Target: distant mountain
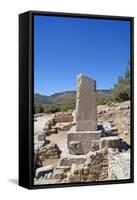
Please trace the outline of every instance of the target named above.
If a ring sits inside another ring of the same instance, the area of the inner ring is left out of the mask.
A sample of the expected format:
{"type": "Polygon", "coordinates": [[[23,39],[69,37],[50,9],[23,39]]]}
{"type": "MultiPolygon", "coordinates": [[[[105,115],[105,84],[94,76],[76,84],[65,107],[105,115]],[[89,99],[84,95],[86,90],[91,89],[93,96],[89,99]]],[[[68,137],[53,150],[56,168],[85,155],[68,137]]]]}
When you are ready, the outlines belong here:
{"type": "Polygon", "coordinates": [[[54,103],[64,103],[68,101],[74,101],[76,97],[76,91],[63,91],[65,92],[56,93],[50,96],[49,97],[50,101],[54,103]]]}
{"type": "MultiPolygon", "coordinates": [[[[34,100],[35,104],[39,104],[39,103],[44,105],[49,104],[59,104],[67,102],[75,102],[76,95],[76,91],[63,91],[65,92],[56,93],[52,95],[48,96],[37,94],[39,93],[34,94],[34,100]]],[[[106,97],[111,95],[111,90],[105,90],[101,89],[103,90],[97,90],[97,98],[99,98],[106,97]]]]}
{"type": "Polygon", "coordinates": [[[107,97],[111,95],[111,90],[105,89],[99,89],[101,90],[97,90],[97,98],[107,97]]]}
{"type": "Polygon", "coordinates": [[[43,104],[48,104],[53,103],[49,100],[49,96],[41,95],[37,93],[35,94],[34,95],[34,103],[38,104],[39,103],[45,105],[43,104]]]}

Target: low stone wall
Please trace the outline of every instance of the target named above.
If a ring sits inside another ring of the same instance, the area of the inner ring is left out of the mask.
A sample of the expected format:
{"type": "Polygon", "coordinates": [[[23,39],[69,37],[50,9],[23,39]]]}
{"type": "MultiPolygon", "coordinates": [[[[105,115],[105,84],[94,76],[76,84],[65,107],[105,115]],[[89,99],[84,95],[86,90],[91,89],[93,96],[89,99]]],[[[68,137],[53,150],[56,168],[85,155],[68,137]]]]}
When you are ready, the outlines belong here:
{"type": "Polygon", "coordinates": [[[78,158],[80,157],[74,158],[62,157],[64,158],[60,158],[60,160],[59,165],[62,166],[70,166],[71,168],[72,164],[84,164],[86,160],[86,158],[80,158],[82,157],[78,158]]]}
{"type": "Polygon", "coordinates": [[[58,116],[54,118],[56,123],[70,122],[73,122],[73,118],[72,114],[63,114],[65,115],[58,116]]]}
{"type": "Polygon", "coordinates": [[[69,131],[70,129],[74,124],[73,122],[64,122],[66,123],[62,122],[64,123],[58,123],[53,127],[57,129],[57,131],[69,131]]]}
{"type": "Polygon", "coordinates": [[[68,182],[77,182],[94,181],[103,180],[107,179],[108,175],[108,158],[104,151],[98,150],[100,151],[98,151],[91,153],[91,154],[84,164],[72,164],[71,171],[68,176],[68,182]]]}
{"type": "Polygon", "coordinates": [[[73,122],[73,118],[72,113],[58,113],[60,114],[56,114],[53,118],[49,120],[45,123],[45,127],[43,128],[43,132],[44,132],[46,136],[48,136],[52,134],[56,134],[59,132],[57,131],[63,130],[61,131],[66,131],[70,129],[74,123],[73,122]]]}
{"type": "Polygon", "coordinates": [[[44,146],[40,148],[39,152],[42,160],[44,160],[48,158],[52,159],[59,158],[60,158],[61,152],[61,151],[58,146],[57,144],[52,143],[50,144],[44,145],[44,146]]]}
{"type": "MultiPolygon", "coordinates": [[[[129,144],[130,144],[130,112],[131,114],[130,105],[130,101],[129,101],[121,103],[117,104],[116,104],[109,106],[98,106],[98,113],[97,111],[98,122],[102,122],[104,127],[105,126],[107,122],[111,127],[114,127],[118,129],[113,132],[113,136],[116,135],[114,136],[118,135],[123,139],[129,144]]],[[[106,133],[106,136],[109,136],[109,129],[106,133]]]]}

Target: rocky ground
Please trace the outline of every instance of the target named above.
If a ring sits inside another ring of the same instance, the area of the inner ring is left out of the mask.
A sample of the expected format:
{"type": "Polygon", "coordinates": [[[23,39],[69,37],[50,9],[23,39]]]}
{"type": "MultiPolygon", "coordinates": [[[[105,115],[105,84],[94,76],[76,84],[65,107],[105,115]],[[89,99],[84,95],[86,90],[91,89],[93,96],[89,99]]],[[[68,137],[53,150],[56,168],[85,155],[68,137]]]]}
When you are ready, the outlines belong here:
{"type": "Polygon", "coordinates": [[[74,159],[72,155],[66,160],[64,162],[65,155],[68,155],[67,140],[67,133],[70,128],[75,124],[75,118],[72,122],[72,117],[71,113],[67,114],[58,114],[58,118],[53,115],[44,115],[37,117],[36,115],[34,122],[34,146],[35,154],[39,156],[34,160],[37,161],[36,170],[36,176],[34,180],[34,184],[45,184],[67,182],[94,181],[124,179],[130,177],[130,135],[130,103],[129,101],[117,104],[110,105],[112,106],[101,105],[97,107],[97,115],[98,127],[104,127],[102,138],[99,142],[94,142],[91,152],[87,155],[81,159],[81,155],[74,159]],[[58,167],[61,162],[67,164],[66,166],[58,167]]]}
{"type": "Polygon", "coordinates": [[[130,145],[130,111],[130,101],[126,101],[126,102],[114,104],[110,106],[104,105],[99,106],[97,107],[98,119],[98,123],[107,124],[117,128],[119,136],[123,139],[130,145]]]}
{"type": "Polygon", "coordinates": [[[34,133],[35,135],[43,130],[43,128],[45,125],[45,123],[53,117],[53,114],[45,114],[37,117],[37,115],[35,115],[34,120],[34,133]]]}

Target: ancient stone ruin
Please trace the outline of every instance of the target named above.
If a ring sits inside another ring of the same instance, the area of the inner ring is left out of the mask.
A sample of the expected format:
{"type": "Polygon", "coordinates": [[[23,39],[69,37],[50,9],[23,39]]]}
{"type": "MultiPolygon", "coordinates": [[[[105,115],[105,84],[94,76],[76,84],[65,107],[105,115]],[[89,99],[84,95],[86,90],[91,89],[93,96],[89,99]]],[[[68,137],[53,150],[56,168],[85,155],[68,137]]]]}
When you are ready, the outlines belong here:
{"type": "Polygon", "coordinates": [[[96,97],[96,81],[91,79],[91,78],[84,76],[80,74],[77,78],[77,86],[76,105],[76,131],[96,131],[97,127],[97,116],[96,97]]]}
{"type": "Polygon", "coordinates": [[[114,108],[107,110],[97,112],[96,97],[96,81],[88,77],[82,75],[78,75],[77,80],[76,109],[75,113],[57,113],[46,123],[44,128],[42,132],[38,134],[34,147],[35,151],[35,169],[35,176],[34,183],[37,184],[63,183],[74,182],[96,181],[121,179],[126,179],[130,178],[130,149],[128,144],[119,137],[118,129],[115,125],[112,111],[114,108]],[[62,133],[65,134],[65,143],[63,148],[49,140],[54,133],[54,137],[62,133]],[[50,163],[49,165],[45,165],[42,163],[46,163],[48,159],[51,162],[58,160],[58,161],[55,165],[50,163]],[[106,115],[108,112],[108,116],[106,115]]]}
{"type": "Polygon", "coordinates": [[[96,98],[96,82],[93,80],[89,78],[82,75],[77,76],[77,86],[76,105],[76,125],[71,128],[68,134],[68,143],[69,153],[73,154],[80,155],[88,153],[91,149],[91,147],[93,140],[99,140],[101,136],[101,130],[97,130],[97,117],[96,98]]]}

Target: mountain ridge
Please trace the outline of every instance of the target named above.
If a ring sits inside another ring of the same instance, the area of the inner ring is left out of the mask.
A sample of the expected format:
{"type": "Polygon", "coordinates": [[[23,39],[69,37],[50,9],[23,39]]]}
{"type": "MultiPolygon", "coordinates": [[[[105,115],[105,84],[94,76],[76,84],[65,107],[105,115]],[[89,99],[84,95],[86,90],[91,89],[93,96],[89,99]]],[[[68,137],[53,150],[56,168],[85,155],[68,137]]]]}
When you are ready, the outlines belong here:
{"type": "MultiPolygon", "coordinates": [[[[76,91],[75,91],[71,90],[73,91],[68,91],[58,92],[48,96],[49,95],[42,95],[38,93],[35,93],[34,96],[34,103],[37,104],[44,104],[42,105],[51,104],[59,104],[64,103],[69,101],[74,102],[75,102],[76,95],[76,91]]],[[[101,90],[97,90],[97,99],[99,98],[106,97],[111,95],[111,90],[107,89],[99,89],[101,90]]]]}

